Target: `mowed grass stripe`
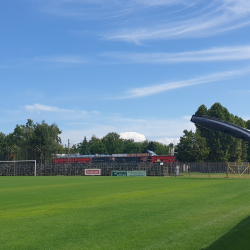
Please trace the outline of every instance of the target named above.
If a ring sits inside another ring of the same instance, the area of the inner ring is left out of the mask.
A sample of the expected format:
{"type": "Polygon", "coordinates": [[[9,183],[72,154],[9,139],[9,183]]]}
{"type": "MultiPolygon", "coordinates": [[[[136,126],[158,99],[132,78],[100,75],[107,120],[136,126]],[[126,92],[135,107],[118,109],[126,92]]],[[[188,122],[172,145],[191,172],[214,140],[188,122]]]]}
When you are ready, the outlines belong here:
{"type": "Polygon", "coordinates": [[[241,221],[249,216],[249,198],[250,184],[249,180],[229,179],[195,179],[148,177],[0,177],[0,249],[200,249],[208,246],[229,231],[241,221]]]}
{"type": "MultiPolygon", "coordinates": [[[[126,202],[130,199],[135,199],[140,198],[151,199],[150,195],[151,196],[160,195],[164,194],[169,196],[169,198],[175,196],[176,192],[179,192],[179,197],[186,198],[190,196],[190,192],[181,192],[183,188],[182,185],[176,186],[174,190],[170,188],[162,186],[157,188],[145,190],[135,190],[127,192],[126,188],[120,189],[118,193],[99,194],[96,192],[92,194],[93,190],[88,191],[91,193],[91,197],[87,196],[80,199],[77,199],[76,191],[74,191],[74,198],[70,196],[69,200],[65,200],[63,196],[63,203],[60,198],[57,203],[55,198],[53,202],[45,205],[27,207],[27,203],[23,203],[23,207],[19,203],[16,208],[12,208],[4,211],[5,206],[11,207],[12,203],[10,205],[6,203],[2,205],[3,210],[0,213],[0,218],[11,218],[23,216],[34,216],[43,212],[48,213],[61,213],[63,209],[69,209],[94,207],[96,206],[121,202],[126,202]]],[[[78,183],[62,184],[32,187],[31,194],[39,197],[46,196],[47,201],[52,194],[53,198],[57,193],[57,190],[60,189],[60,193],[64,193],[63,188],[67,189],[72,186],[95,185],[101,182],[90,182],[86,183],[78,183]],[[44,191],[48,188],[47,192],[44,191]],[[42,194],[39,192],[43,192],[42,194]]],[[[194,192],[190,189],[195,189],[203,187],[209,184],[199,183],[199,185],[192,186],[191,184],[188,189],[192,192],[194,192]]],[[[15,193],[20,193],[26,192],[28,188],[26,186],[25,189],[18,190],[18,188],[12,189],[6,189],[10,192],[10,190],[15,193]]],[[[125,181],[137,181],[131,178],[130,180],[126,179],[120,180],[115,180],[121,185],[125,181]]],[[[5,196],[10,198],[10,193],[5,196]]],[[[45,202],[39,199],[38,202],[45,202]]],[[[24,200],[24,196],[22,196],[23,202],[24,200]]],[[[28,199],[33,198],[28,196],[28,199]]],[[[113,185],[114,183],[112,179],[113,185]]]]}

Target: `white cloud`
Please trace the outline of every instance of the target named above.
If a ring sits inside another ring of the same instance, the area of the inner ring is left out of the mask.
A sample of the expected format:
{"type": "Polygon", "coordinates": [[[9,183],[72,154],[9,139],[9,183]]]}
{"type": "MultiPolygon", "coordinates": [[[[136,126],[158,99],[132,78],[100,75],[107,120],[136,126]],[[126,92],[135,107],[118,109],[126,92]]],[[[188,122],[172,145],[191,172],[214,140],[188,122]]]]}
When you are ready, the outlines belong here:
{"type": "Polygon", "coordinates": [[[104,38],[108,40],[118,40],[127,42],[131,42],[139,45],[143,42],[141,41],[150,40],[173,39],[174,38],[204,37],[211,36],[231,30],[237,29],[249,25],[250,21],[246,21],[233,24],[230,21],[230,17],[226,17],[222,16],[222,17],[211,18],[207,20],[201,17],[194,20],[188,20],[184,22],[175,23],[163,25],[157,27],[147,28],[128,29],[120,30],[104,35],[104,38]],[[232,25],[225,25],[229,23],[232,25]]]}
{"type": "Polygon", "coordinates": [[[26,110],[31,111],[40,111],[57,112],[71,112],[75,113],[76,112],[75,110],[67,109],[61,109],[56,107],[43,105],[39,104],[36,104],[32,105],[26,105],[25,108],[26,110]]]}
{"type": "Polygon", "coordinates": [[[181,81],[171,82],[144,87],[131,89],[131,90],[127,92],[127,94],[121,97],[115,98],[118,99],[135,98],[139,97],[143,97],[175,89],[201,84],[220,81],[230,79],[234,77],[242,75],[250,72],[250,68],[246,68],[242,70],[227,71],[208,75],[188,80],[181,81]]]}
{"type": "Polygon", "coordinates": [[[240,15],[245,14],[250,12],[250,2],[247,0],[224,0],[224,3],[226,8],[234,13],[236,13],[240,15]]]}
{"type": "Polygon", "coordinates": [[[190,121],[190,120],[192,116],[182,116],[182,118],[190,121]]]}
{"type": "Polygon", "coordinates": [[[40,57],[36,57],[32,59],[32,61],[37,62],[48,62],[52,63],[69,64],[84,64],[88,62],[89,61],[85,58],[80,56],[74,55],[62,55],[58,56],[54,56],[40,57]]]}
{"type": "Polygon", "coordinates": [[[166,138],[158,139],[157,141],[163,144],[168,145],[171,143],[173,143],[175,145],[179,143],[180,139],[181,138],[172,138],[164,137],[166,138]]]}
{"type": "Polygon", "coordinates": [[[83,110],[73,109],[65,109],[52,106],[50,106],[39,104],[36,104],[32,105],[27,105],[23,108],[23,112],[29,112],[25,115],[31,117],[36,117],[36,119],[40,119],[41,116],[41,120],[46,120],[61,121],[67,121],[69,120],[74,121],[88,117],[91,117],[92,112],[88,112],[83,110]]]}
{"type": "MultiPolygon", "coordinates": [[[[66,18],[70,18],[94,20],[114,19],[112,27],[118,27],[111,31],[103,31],[103,35],[104,39],[125,41],[140,44],[142,41],[156,39],[166,39],[188,37],[203,37],[210,36],[249,25],[250,4],[248,0],[213,0],[209,1],[195,0],[129,0],[125,1],[109,0],[102,1],[98,0],[89,1],[89,0],[49,0],[45,1],[39,1],[40,10],[47,13],[60,16],[66,18]],[[184,11],[189,8],[188,14],[184,11]]],[[[93,31],[100,36],[100,30],[93,31]]]]}
{"type": "Polygon", "coordinates": [[[174,119],[158,119],[154,117],[148,117],[144,119],[137,119],[125,118],[119,115],[111,115],[107,117],[100,117],[100,119],[94,121],[90,119],[87,124],[82,124],[80,129],[73,129],[74,125],[64,129],[61,136],[62,141],[66,143],[68,138],[75,143],[81,142],[85,135],[89,140],[93,134],[100,138],[101,138],[110,132],[115,132],[119,134],[126,133],[122,131],[138,131],[135,133],[143,135],[138,138],[143,139],[145,138],[143,136],[149,140],[166,142],[168,141],[161,138],[172,138],[170,142],[175,142],[183,133],[184,129],[195,131],[195,125],[189,120],[181,117],[174,119]]]}
{"type": "MultiPolygon", "coordinates": [[[[178,138],[183,134],[183,130],[195,130],[195,127],[193,123],[183,117],[172,119],[159,119],[155,117],[149,117],[147,116],[140,119],[136,119],[128,117],[124,117],[118,114],[106,113],[105,114],[99,113],[98,115],[94,114],[90,111],[86,112],[86,115],[82,115],[80,110],[67,109],[39,104],[32,105],[27,105],[16,110],[2,110],[5,113],[4,120],[13,125],[13,129],[16,124],[24,124],[27,122],[27,118],[31,119],[35,122],[40,122],[44,120],[49,124],[56,122],[62,133],[60,136],[64,145],[70,138],[71,144],[75,144],[81,142],[86,135],[88,140],[94,135],[101,138],[110,132],[115,132],[119,134],[124,138],[133,138],[137,141],[142,141],[146,138],[149,140],[159,141],[163,138],[178,138]],[[125,131],[137,131],[135,132],[123,132],[125,131]]],[[[9,133],[13,131],[11,128],[10,131],[1,131],[5,133],[9,133]]]]}
{"type": "Polygon", "coordinates": [[[177,53],[141,53],[115,52],[111,52],[103,53],[101,56],[113,58],[123,62],[132,63],[146,63],[155,64],[153,63],[160,64],[171,63],[194,62],[200,62],[223,61],[227,61],[246,60],[250,59],[250,46],[234,46],[230,47],[223,47],[213,48],[205,50],[187,52],[177,53]]]}
{"type": "MultiPolygon", "coordinates": [[[[250,24],[249,17],[250,12],[249,1],[241,0],[215,0],[208,3],[206,3],[199,1],[200,12],[195,7],[189,15],[179,17],[181,21],[177,21],[168,18],[149,22],[145,26],[141,24],[137,25],[135,24],[130,27],[119,29],[104,35],[105,39],[112,40],[117,40],[136,43],[140,45],[142,41],[149,40],[153,40],[192,37],[204,37],[211,36],[231,30],[237,29],[246,26],[250,24]]],[[[194,1],[189,1],[189,3],[194,3],[194,1]]],[[[178,0],[175,4],[179,4],[178,0]]]]}
{"type": "Polygon", "coordinates": [[[142,134],[135,132],[122,132],[124,133],[120,133],[120,137],[123,139],[132,139],[136,142],[141,142],[146,140],[146,137],[142,134]]]}

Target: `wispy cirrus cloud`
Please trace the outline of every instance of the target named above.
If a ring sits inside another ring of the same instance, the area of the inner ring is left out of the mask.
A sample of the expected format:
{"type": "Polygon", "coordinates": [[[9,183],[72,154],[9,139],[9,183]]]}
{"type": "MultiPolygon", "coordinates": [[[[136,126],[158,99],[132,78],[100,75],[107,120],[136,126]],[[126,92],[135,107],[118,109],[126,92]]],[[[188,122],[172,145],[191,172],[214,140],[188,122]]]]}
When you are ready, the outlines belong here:
{"type": "Polygon", "coordinates": [[[202,62],[225,61],[229,61],[250,60],[250,45],[244,46],[218,47],[203,50],[191,51],[176,53],[156,53],[158,52],[153,53],[113,52],[105,52],[100,54],[86,55],[69,55],[47,56],[39,56],[31,58],[23,58],[15,59],[11,61],[5,63],[5,65],[0,65],[0,70],[2,66],[2,68],[26,66],[45,65],[60,67],[70,67],[74,66],[90,64],[117,63],[130,63],[153,64],[187,63],[194,62],[202,62]]]}
{"type": "Polygon", "coordinates": [[[41,104],[35,104],[33,105],[26,105],[25,108],[26,110],[31,111],[38,111],[55,112],[69,112],[74,113],[77,111],[70,109],[61,109],[56,107],[43,105],[41,104]]]}
{"type": "Polygon", "coordinates": [[[31,67],[41,66],[58,67],[68,67],[80,65],[83,65],[91,63],[93,59],[92,58],[91,60],[89,56],[75,55],[52,55],[48,56],[38,56],[27,58],[18,58],[7,60],[5,61],[3,65],[1,65],[0,64],[0,68],[1,70],[1,66],[4,68],[10,68],[31,67]]]}
{"type": "Polygon", "coordinates": [[[228,71],[217,73],[212,74],[187,80],[181,81],[169,82],[161,84],[157,84],[150,86],[138,88],[135,88],[130,90],[123,96],[114,99],[121,99],[136,98],[148,96],[168,91],[175,89],[191,86],[196,85],[213,82],[222,81],[229,79],[249,73],[250,73],[250,68],[246,68],[242,70],[241,70],[228,71]]]}
{"type": "Polygon", "coordinates": [[[110,0],[104,1],[96,0],[92,1],[88,0],[48,0],[44,1],[39,1],[40,10],[49,14],[60,16],[64,18],[73,18],[99,21],[107,19],[113,19],[112,25],[106,26],[102,23],[95,29],[90,32],[100,35],[103,39],[130,42],[140,44],[144,41],[151,40],[171,39],[176,38],[203,37],[211,36],[250,25],[249,17],[250,13],[250,4],[249,0],[213,0],[209,1],[195,0],[132,0],[124,1],[110,0]]]}
{"type": "Polygon", "coordinates": [[[162,64],[166,63],[199,62],[224,61],[229,61],[246,60],[250,59],[250,46],[233,46],[231,47],[221,47],[213,48],[205,50],[195,51],[176,53],[140,53],[118,52],[108,52],[101,54],[101,56],[115,59],[121,62],[130,63],[137,63],[162,64]]]}
{"type": "Polygon", "coordinates": [[[72,109],[66,109],[60,108],[53,106],[49,106],[41,104],[35,103],[37,104],[30,105],[26,105],[24,108],[25,111],[31,113],[29,114],[35,114],[38,116],[50,117],[49,119],[53,118],[59,120],[66,120],[81,119],[88,116],[98,115],[96,111],[92,112],[88,112],[84,110],[72,109]]]}
{"type": "Polygon", "coordinates": [[[53,63],[70,64],[84,64],[88,62],[89,60],[85,57],[74,55],[61,55],[59,56],[49,56],[37,57],[30,59],[34,62],[44,62],[53,63]]]}
{"type": "MultiPolygon", "coordinates": [[[[61,0],[45,0],[43,1],[36,1],[39,3],[42,11],[51,14],[66,17],[75,18],[98,19],[114,18],[118,18],[140,12],[148,12],[150,8],[160,7],[165,6],[165,7],[174,6],[189,6],[190,4],[194,4],[200,0],[144,0],[126,0],[128,1],[107,0],[103,1],[99,0],[61,0]]],[[[29,0],[31,1],[35,1],[37,0],[29,0]]]]}
{"type": "Polygon", "coordinates": [[[105,34],[104,38],[108,40],[117,40],[136,43],[137,44],[141,44],[141,42],[148,40],[173,39],[174,38],[203,37],[211,36],[218,34],[250,25],[249,17],[250,13],[250,5],[248,0],[215,0],[208,2],[199,4],[199,9],[194,8],[192,13],[185,17],[181,16],[176,21],[165,18],[165,21],[153,22],[149,25],[145,26],[141,25],[136,27],[136,25],[129,28],[121,28],[109,33],[105,34]]]}

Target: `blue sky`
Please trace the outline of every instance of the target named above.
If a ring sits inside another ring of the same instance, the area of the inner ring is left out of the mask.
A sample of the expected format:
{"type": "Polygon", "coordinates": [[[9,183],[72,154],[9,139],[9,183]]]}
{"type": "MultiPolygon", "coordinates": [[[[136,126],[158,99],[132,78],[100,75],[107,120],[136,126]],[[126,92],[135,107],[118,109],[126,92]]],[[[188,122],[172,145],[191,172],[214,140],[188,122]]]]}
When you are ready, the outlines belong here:
{"type": "Polygon", "coordinates": [[[3,0],[0,3],[0,26],[1,30],[0,49],[0,78],[1,88],[0,131],[7,134],[14,131],[16,124],[25,124],[28,118],[38,122],[56,123],[62,131],[61,137],[64,144],[70,138],[72,144],[82,141],[85,135],[89,139],[93,134],[100,138],[110,132],[122,133],[124,138],[131,136],[138,140],[145,138],[166,143],[177,142],[184,129],[195,129],[190,119],[200,105],[205,104],[208,108],[218,101],[232,113],[246,120],[250,119],[250,77],[250,0],[131,0],[124,1],[110,0],[3,0]]]}

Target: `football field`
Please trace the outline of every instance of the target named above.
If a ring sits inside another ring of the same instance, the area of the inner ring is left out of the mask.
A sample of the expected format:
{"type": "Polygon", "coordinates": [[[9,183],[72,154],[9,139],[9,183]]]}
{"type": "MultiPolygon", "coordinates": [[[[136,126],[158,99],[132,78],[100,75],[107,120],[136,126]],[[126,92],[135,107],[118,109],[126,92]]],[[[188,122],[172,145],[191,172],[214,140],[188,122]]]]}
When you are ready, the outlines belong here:
{"type": "Polygon", "coordinates": [[[53,177],[49,176],[39,177],[6,176],[0,178],[0,249],[7,250],[11,249],[22,250],[50,250],[101,249],[181,249],[198,250],[205,249],[209,250],[224,249],[249,249],[250,241],[250,179],[203,178],[167,177],[101,177],[74,176],[70,177],[60,176],[53,177]]]}

